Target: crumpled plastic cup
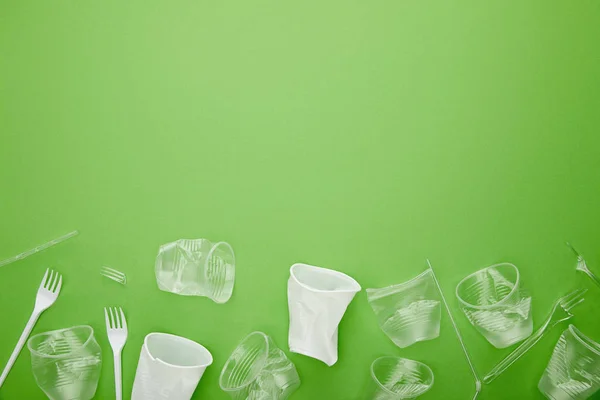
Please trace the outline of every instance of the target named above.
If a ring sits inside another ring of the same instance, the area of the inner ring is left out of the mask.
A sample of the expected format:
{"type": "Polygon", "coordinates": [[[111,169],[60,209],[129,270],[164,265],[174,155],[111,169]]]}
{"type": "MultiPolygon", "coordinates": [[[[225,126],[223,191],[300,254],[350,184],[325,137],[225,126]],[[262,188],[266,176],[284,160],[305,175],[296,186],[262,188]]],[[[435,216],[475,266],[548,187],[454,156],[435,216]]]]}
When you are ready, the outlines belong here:
{"type": "Polygon", "coordinates": [[[93,329],[89,326],[76,326],[71,328],[41,333],[31,337],[27,343],[31,355],[32,371],[37,384],[50,400],[89,400],[93,398],[96,392],[101,372],[102,362],[101,349],[95,339],[93,329]]]}
{"type": "Polygon", "coordinates": [[[210,352],[203,346],[189,339],[165,333],[150,333],[145,338],[138,363],[131,400],[190,400],[206,368],[212,364],[213,358],[210,352]]]}
{"type": "Polygon", "coordinates": [[[583,400],[587,399],[596,393],[600,387],[600,345],[580,332],[574,325],[570,325],[561,335],[555,347],[549,363],[540,380],[538,386],[539,390],[550,400],[583,400]]]}
{"type": "Polygon", "coordinates": [[[235,400],[285,400],[299,387],[301,382],[294,364],[288,359],[283,351],[277,347],[271,338],[263,332],[253,332],[243,339],[230,356],[222,370],[219,380],[220,387],[235,400]]]}
{"type": "Polygon", "coordinates": [[[383,288],[366,290],[369,303],[376,315],[380,326],[385,334],[400,348],[405,348],[417,342],[434,339],[439,336],[441,315],[441,304],[438,296],[438,292],[430,268],[414,278],[406,282],[383,288]]]}
{"type": "Polygon", "coordinates": [[[464,278],[456,287],[456,295],[460,302],[463,311],[473,326],[496,348],[504,348],[523,340],[531,335],[533,331],[533,323],[531,309],[531,297],[521,288],[520,275],[519,271],[515,265],[508,263],[501,263],[480,270],[464,278]]]}
{"type": "Polygon", "coordinates": [[[433,386],[434,380],[434,376],[432,371],[427,365],[420,362],[403,358],[392,356],[386,356],[376,359],[371,365],[371,378],[367,387],[365,394],[361,399],[368,400],[389,400],[414,399],[428,391],[433,386]]]}
{"type": "Polygon", "coordinates": [[[159,289],[165,291],[187,296],[202,296],[207,297],[218,303],[226,303],[232,295],[235,278],[235,255],[231,245],[226,242],[220,242],[214,243],[206,239],[181,239],[173,242],[160,246],[155,265],[155,273],[159,289]]]}
{"type": "Polygon", "coordinates": [[[290,351],[308,356],[319,360],[330,366],[336,363],[338,358],[338,326],[350,302],[361,288],[357,281],[342,272],[304,264],[294,264],[290,270],[290,277],[288,281],[288,302],[290,318],[289,333],[289,343],[290,351]]]}

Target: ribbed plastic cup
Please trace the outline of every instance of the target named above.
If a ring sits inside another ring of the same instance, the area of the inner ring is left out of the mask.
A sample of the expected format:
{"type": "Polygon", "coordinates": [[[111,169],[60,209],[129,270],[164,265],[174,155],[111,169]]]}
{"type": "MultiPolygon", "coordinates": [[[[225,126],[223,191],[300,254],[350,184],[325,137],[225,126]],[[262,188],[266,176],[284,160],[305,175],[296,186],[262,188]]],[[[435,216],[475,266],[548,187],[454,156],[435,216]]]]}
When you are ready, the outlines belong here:
{"type": "Polygon", "coordinates": [[[371,377],[365,393],[361,398],[365,400],[389,400],[414,399],[428,391],[433,386],[434,380],[434,376],[432,370],[426,365],[420,362],[403,358],[392,356],[385,356],[377,359],[371,364],[371,377]]]}
{"type": "Polygon", "coordinates": [[[405,348],[417,342],[438,338],[440,330],[441,306],[437,289],[430,268],[416,277],[406,282],[383,288],[366,290],[369,303],[376,315],[380,326],[385,334],[400,348],[405,348]]]}
{"type": "Polygon", "coordinates": [[[207,297],[218,303],[224,303],[229,300],[233,292],[235,277],[235,255],[231,246],[226,242],[214,243],[206,239],[181,239],[161,246],[156,259],[155,268],[156,277],[158,285],[161,290],[187,296],[202,296],[207,297]]]}
{"type": "Polygon", "coordinates": [[[531,309],[531,297],[521,288],[520,275],[519,271],[515,265],[508,263],[501,263],[480,270],[464,278],[456,287],[456,295],[461,303],[461,308],[473,326],[496,348],[505,348],[529,337],[533,331],[533,325],[531,309]]]}
{"type": "Polygon", "coordinates": [[[600,345],[580,332],[574,325],[570,325],[561,335],[555,347],[549,363],[540,380],[538,386],[539,390],[549,399],[556,400],[582,400],[587,399],[597,392],[600,387],[600,345]]]}
{"type": "Polygon", "coordinates": [[[101,372],[102,359],[100,347],[95,339],[93,329],[89,326],[75,326],[75,327],[38,334],[30,338],[27,344],[31,354],[32,370],[37,384],[50,400],[89,400],[93,398],[96,392],[101,372]]]}
{"type": "Polygon", "coordinates": [[[299,387],[301,382],[294,364],[289,360],[283,351],[278,348],[269,336],[261,332],[253,332],[243,339],[228,359],[221,373],[219,381],[221,389],[227,393],[235,400],[285,400],[299,387]]]}

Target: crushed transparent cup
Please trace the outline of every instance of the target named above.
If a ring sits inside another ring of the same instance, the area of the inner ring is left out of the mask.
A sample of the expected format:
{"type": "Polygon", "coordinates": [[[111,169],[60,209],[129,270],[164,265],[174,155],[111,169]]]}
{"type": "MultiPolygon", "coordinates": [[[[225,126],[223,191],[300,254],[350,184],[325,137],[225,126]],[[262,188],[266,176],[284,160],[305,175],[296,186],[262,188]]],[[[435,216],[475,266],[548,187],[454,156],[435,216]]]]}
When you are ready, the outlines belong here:
{"type": "Polygon", "coordinates": [[[456,287],[456,295],[461,304],[461,308],[472,325],[496,348],[505,348],[529,337],[533,331],[533,323],[531,309],[531,297],[521,288],[520,275],[519,271],[515,265],[508,263],[500,263],[480,270],[464,278],[456,287]]]}
{"type": "Polygon", "coordinates": [[[226,242],[220,242],[214,243],[206,239],[181,239],[161,246],[155,262],[155,272],[158,285],[161,290],[187,296],[202,296],[207,297],[217,303],[226,303],[232,295],[235,278],[235,255],[231,245],[226,242]]]}
{"type": "Polygon", "coordinates": [[[93,329],[89,326],[76,326],[71,328],[41,333],[31,337],[27,344],[31,354],[32,371],[36,382],[50,400],[89,400],[94,397],[100,377],[102,364],[101,349],[95,339],[93,329]]]}
{"type": "Polygon", "coordinates": [[[214,361],[211,353],[202,345],[184,337],[163,333],[150,333],[145,337],[137,367],[131,398],[133,400],[190,400],[206,369],[214,361]]]}
{"type": "Polygon", "coordinates": [[[570,325],[561,335],[555,347],[550,360],[538,384],[538,388],[549,400],[586,400],[600,389],[600,345],[580,332],[574,325],[570,325]]]}
{"type": "Polygon", "coordinates": [[[384,333],[400,348],[405,348],[417,342],[435,339],[440,335],[441,305],[437,288],[430,269],[428,269],[409,281],[383,288],[366,290],[368,301],[376,315],[380,326],[384,333]]]}
{"type": "Polygon", "coordinates": [[[434,376],[432,371],[427,365],[417,361],[393,356],[385,356],[377,359],[372,363],[370,368],[371,378],[362,399],[367,400],[389,400],[414,399],[431,389],[434,382],[434,376]]]}
{"type": "Polygon", "coordinates": [[[290,361],[282,350],[278,348],[270,337],[262,332],[253,332],[243,339],[228,359],[220,375],[219,382],[221,389],[230,395],[233,400],[285,400],[299,387],[301,382],[294,364],[290,361]]]}

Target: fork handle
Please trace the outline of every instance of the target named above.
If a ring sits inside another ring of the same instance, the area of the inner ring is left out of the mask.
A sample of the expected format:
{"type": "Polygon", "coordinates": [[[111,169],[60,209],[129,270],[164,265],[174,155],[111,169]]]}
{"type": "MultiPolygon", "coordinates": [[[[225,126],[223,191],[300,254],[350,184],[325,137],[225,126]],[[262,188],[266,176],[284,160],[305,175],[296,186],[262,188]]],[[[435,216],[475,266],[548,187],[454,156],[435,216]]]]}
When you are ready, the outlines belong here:
{"type": "Polygon", "coordinates": [[[0,377],[0,388],[2,386],[11,369],[19,355],[36,323],[41,313],[41,312],[34,311],[31,316],[27,324],[20,337],[18,342],[13,351],[0,377]]]}
{"type": "Polygon", "coordinates": [[[121,352],[118,352],[114,354],[114,374],[115,382],[116,400],[122,400],[122,384],[121,361],[121,352]]]}
{"type": "Polygon", "coordinates": [[[546,323],[532,335],[493,368],[483,379],[484,383],[489,384],[522,356],[537,343],[541,340],[541,339],[550,329],[549,325],[546,323]]]}

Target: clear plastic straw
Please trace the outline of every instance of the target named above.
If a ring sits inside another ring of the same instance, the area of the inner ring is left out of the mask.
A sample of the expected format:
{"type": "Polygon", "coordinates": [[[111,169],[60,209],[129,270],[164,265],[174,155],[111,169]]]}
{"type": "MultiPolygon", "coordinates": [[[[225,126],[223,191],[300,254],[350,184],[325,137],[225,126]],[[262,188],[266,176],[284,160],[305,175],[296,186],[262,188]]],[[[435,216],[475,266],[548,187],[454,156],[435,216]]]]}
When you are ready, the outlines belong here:
{"type": "Polygon", "coordinates": [[[80,233],[76,230],[67,234],[35,247],[24,252],[4,260],[0,261],[0,267],[2,267],[12,263],[23,259],[27,257],[42,251],[48,248],[58,244],[71,238],[77,235],[80,233]]]}
{"type": "Polygon", "coordinates": [[[473,400],[477,399],[478,396],[482,388],[482,384],[480,379],[475,369],[475,368],[459,330],[457,325],[453,317],[448,304],[440,286],[437,277],[428,258],[427,263],[432,273],[433,278],[440,293],[440,295],[444,304],[452,324],[465,356],[471,370],[473,376],[475,380],[475,389],[476,391],[473,397],[473,400]]]}

